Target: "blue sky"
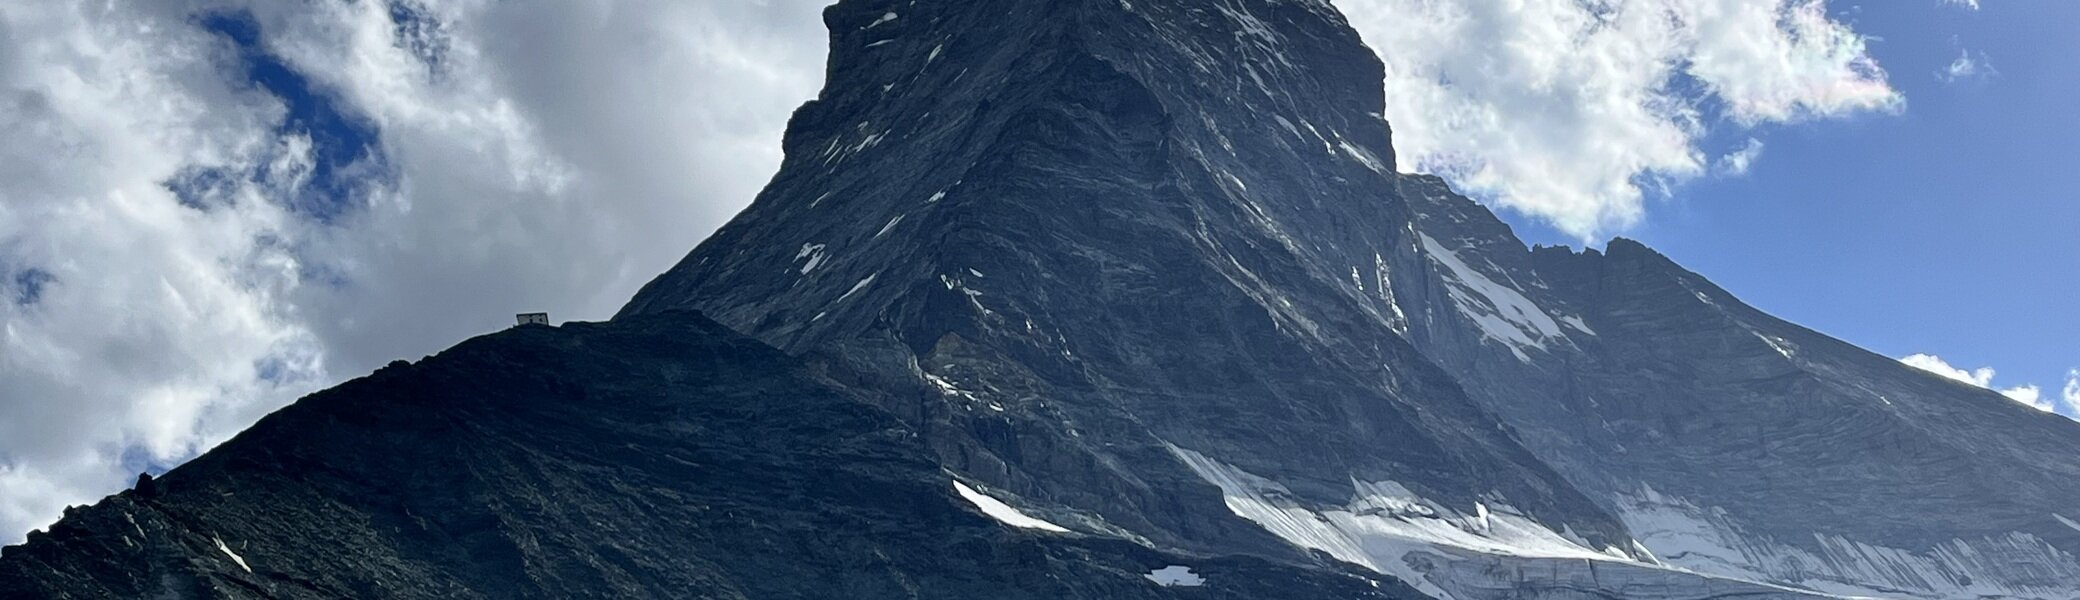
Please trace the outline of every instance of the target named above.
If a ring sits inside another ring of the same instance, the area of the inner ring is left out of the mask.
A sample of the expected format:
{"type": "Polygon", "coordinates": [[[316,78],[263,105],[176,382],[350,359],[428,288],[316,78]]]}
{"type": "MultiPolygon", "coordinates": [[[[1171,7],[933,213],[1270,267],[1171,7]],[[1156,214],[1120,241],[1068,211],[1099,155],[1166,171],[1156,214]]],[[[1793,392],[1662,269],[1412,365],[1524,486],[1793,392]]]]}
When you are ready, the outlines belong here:
{"type": "MultiPolygon", "coordinates": [[[[1917,1],[1864,4],[1845,17],[1858,31],[1875,38],[1868,47],[1907,103],[1901,112],[1766,126],[1754,133],[1767,147],[1745,176],[1700,178],[1678,186],[1673,196],[1650,201],[1646,219],[1622,234],[1648,243],[1766,311],[1892,357],[1929,352],[1960,368],[1994,367],[1997,385],[2037,384],[2054,394],[2080,358],[2080,142],[2080,2],[1993,2],[1974,12],[1917,1]],[[1966,52],[1992,71],[1947,82],[1939,74],[1966,52]]],[[[1519,213],[1503,212],[1525,239],[1536,243],[1580,245],[1573,237],[1519,213]]]]}

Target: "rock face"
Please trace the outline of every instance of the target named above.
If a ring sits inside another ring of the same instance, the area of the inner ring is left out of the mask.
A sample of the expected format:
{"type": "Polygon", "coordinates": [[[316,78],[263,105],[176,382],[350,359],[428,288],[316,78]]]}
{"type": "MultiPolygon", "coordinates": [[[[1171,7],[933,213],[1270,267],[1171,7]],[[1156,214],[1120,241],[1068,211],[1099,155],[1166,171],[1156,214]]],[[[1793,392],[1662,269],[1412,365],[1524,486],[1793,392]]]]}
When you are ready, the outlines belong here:
{"type": "MultiPolygon", "coordinates": [[[[949,468],[1165,546],[1264,550],[1254,531],[1221,521],[1210,497],[1283,541],[1406,578],[1435,595],[1477,596],[1494,581],[1436,556],[1596,560],[1603,572],[1667,565],[1714,577],[1865,596],[2067,598],[2080,595],[2080,530],[2064,526],[2060,498],[2080,497],[2079,454],[2044,448],[2080,448],[2080,426],[1950,383],[1765,315],[1638,244],[1618,239],[1605,252],[1526,248],[1499,219],[1431,177],[1398,174],[1380,111],[1379,66],[1329,5],[1312,1],[1060,2],[844,2],[826,15],[833,34],[828,89],[791,121],[784,169],[751,208],[637,296],[623,314],[692,307],[785,350],[821,360],[862,388],[922,390],[887,407],[920,429],[949,468]]],[[[1542,585],[1539,575],[1509,574],[1513,593],[1542,585]]],[[[1692,577],[1698,590],[1724,581],[1692,577]]]]}
{"type": "Polygon", "coordinates": [[[1350,264],[1373,265],[1404,233],[1380,237],[1381,224],[1409,221],[1402,205],[1379,193],[1393,182],[1377,62],[1333,11],[1322,3],[1010,2],[848,2],[827,13],[834,44],[827,92],[794,116],[782,172],[754,206],[635,298],[624,315],[691,307],[790,352],[817,352],[872,389],[916,389],[885,407],[922,428],[951,468],[1165,544],[1191,548],[1270,548],[1280,541],[1222,518],[1221,497],[1178,456],[1198,451],[1254,473],[1276,473],[1299,501],[1340,504],[1352,500],[1353,481],[1392,483],[1471,515],[1476,503],[1504,504],[1602,546],[1623,541],[1621,525],[1545,467],[1394,329],[1390,305],[1351,286],[1350,264]]]}
{"type": "Polygon", "coordinates": [[[0,596],[145,597],[527,596],[868,597],[1647,599],[1886,597],[2074,599],[2079,583],[2080,507],[2080,426],[1900,365],[1759,312],[1641,245],[1620,239],[1601,252],[1527,248],[1494,216],[1432,177],[1398,174],[1382,109],[1381,64],[1324,0],[846,0],[826,11],[832,47],[826,90],[793,115],[780,174],[745,212],[639,293],[611,324],[516,329],[308,398],[167,477],[85,509],[0,559],[0,596]]]}
{"type": "Polygon", "coordinates": [[[1765,314],[1638,243],[1617,239],[1602,253],[1546,248],[1529,252],[1485,211],[1434,186],[1411,197],[1425,216],[1419,227],[1439,242],[1433,257],[1455,252],[1473,267],[1440,260],[1402,296],[1424,302],[1406,310],[1431,317],[1413,335],[1427,355],[1470,384],[1467,389],[1513,426],[1540,456],[1624,521],[1632,534],[1665,561],[1691,570],[1863,596],[1949,598],[2080,598],[2080,528],[2072,527],[2073,498],[2080,498],[2080,426],[1973,387],[1936,377],[1765,314]],[[1558,322],[1561,336],[1539,336],[1519,326],[1536,344],[1510,340],[1479,327],[1480,305],[1453,294],[1462,281],[1501,281],[1558,322]]]}

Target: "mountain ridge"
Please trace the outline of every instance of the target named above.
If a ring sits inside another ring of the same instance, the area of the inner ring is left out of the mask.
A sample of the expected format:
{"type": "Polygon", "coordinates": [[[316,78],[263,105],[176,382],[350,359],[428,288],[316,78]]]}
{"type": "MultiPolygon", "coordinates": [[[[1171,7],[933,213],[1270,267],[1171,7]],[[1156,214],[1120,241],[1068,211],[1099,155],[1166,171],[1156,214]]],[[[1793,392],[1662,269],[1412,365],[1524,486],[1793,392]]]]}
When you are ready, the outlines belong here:
{"type": "MultiPolygon", "coordinates": [[[[1639,533],[1699,559],[1680,564],[1699,572],[1792,583],[1855,594],[1925,597],[2063,598],[2076,588],[2073,532],[2057,513],[2080,466],[2042,449],[2080,445],[2080,427],[1980,389],[1956,384],[1767,314],[1641,243],[1619,238],[1603,252],[1533,249],[1530,266],[1519,262],[1502,271],[1530,274],[1538,284],[1521,288],[1534,302],[1580,310],[1597,333],[1574,329],[1569,344],[1541,358],[1555,370],[1463,340],[1464,325],[1444,324],[1418,344],[1463,379],[1482,380],[1475,394],[1526,435],[1530,446],[1639,533]],[[1866,517],[1897,512],[1921,515],[1922,527],[1896,526],[1866,517]]],[[[1482,231],[1489,248],[1521,246],[1505,229],[1482,231]]]]}
{"type": "Polygon", "coordinates": [[[695,313],[667,313],[602,324],[522,327],[477,338],[415,364],[400,362],[280,410],[205,456],[91,507],[74,508],[59,524],[0,555],[0,598],[673,597],[704,598],[823,597],[833,589],[864,597],[1172,598],[1183,594],[1143,577],[1169,565],[1189,565],[1206,579],[1189,597],[1414,598],[1397,584],[1331,568],[1301,567],[1242,556],[1176,555],[1100,537],[1029,535],[998,525],[958,497],[953,482],[891,416],[820,384],[802,366],[695,313]]]}

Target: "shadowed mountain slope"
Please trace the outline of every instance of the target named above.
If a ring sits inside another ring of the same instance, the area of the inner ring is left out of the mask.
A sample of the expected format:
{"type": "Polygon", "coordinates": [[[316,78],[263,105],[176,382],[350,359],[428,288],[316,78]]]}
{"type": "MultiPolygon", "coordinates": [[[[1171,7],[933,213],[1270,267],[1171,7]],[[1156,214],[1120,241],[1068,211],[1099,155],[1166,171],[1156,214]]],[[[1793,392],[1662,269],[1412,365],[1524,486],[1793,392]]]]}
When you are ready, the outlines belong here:
{"type": "Polygon", "coordinates": [[[469,341],[414,365],[400,363],[289,406],[204,456],[99,504],[70,511],[61,523],[0,557],[0,598],[1174,598],[1414,598],[1394,582],[1312,564],[1162,553],[1122,541],[1008,528],[975,511],[907,429],[886,413],[829,389],[786,356],[691,313],[670,313],[601,324],[529,326],[469,341]],[[1172,565],[1192,568],[1205,584],[1194,588],[1162,587],[1144,575],[1172,565]]]}

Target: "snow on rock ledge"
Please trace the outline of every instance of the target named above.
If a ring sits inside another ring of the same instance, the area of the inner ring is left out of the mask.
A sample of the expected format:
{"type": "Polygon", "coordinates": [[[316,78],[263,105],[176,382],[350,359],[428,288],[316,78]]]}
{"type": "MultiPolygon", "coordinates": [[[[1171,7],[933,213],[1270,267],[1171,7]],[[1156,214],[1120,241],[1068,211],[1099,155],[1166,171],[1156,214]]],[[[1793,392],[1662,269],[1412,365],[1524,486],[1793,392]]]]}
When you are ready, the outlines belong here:
{"type": "Polygon", "coordinates": [[[1854,596],[1949,599],[2071,600],[2080,585],[2080,561],[2032,534],[2017,532],[1974,540],[1953,540],[1923,552],[1874,545],[1835,535],[1814,534],[1817,549],[1803,548],[1751,532],[1718,508],[1702,507],[1684,498],[1667,496],[1650,487],[1619,498],[1619,516],[1646,547],[1673,566],[1697,572],[1737,578],[1791,582],[1820,591],[1854,596]],[[1873,589],[1868,583],[1879,583],[1884,589],[1873,589]]]}
{"type": "Polygon", "coordinates": [[[1186,566],[1174,565],[1152,571],[1144,576],[1160,585],[1167,587],[1198,587],[1204,585],[1205,580],[1186,566]]]}
{"type": "Polygon", "coordinates": [[[1625,598],[1629,600],[1690,600],[1737,597],[1752,600],[1803,600],[1852,598],[1666,567],[1650,556],[1639,556],[1618,548],[1592,550],[1570,534],[1553,530],[1503,505],[1476,504],[1469,515],[1424,499],[1396,482],[1354,482],[1355,496],[1346,506],[1313,508],[1299,505],[1286,486],[1172,444],[1168,449],[1203,479],[1221,488],[1226,505],[1233,514],[1255,523],[1289,543],[1396,577],[1438,600],[1517,600],[1525,598],[1625,598]]]}
{"type": "MultiPolygon", "coordinates": [[[[1451,299],[1460,311],[1477,325],[1485,338],[1506,344],[1519,360],[1530,362],[1529,349],[1546,349],[1546,340],[1565,337],[1558,322],[1531,300],[1511,287],[1498,283],[1464,261],[1454,252],[1426,233],[1419,234],[1424,252],[1434,262],[1445,268],[1445,279],[1451,299]]],[[[1587,333],[1586,323],[1576,326],[1587,333]]]]}
{"type": "Polygon", "coordinates": [[[1297,505],[1284,485],[1249,473],[1190,450],[1173,446],[1169,449],[1203,479],[1218,486],[1230,511],[1265,528],[1287,542],[1403,579],[1436,598],[1450,597],[1410,566],[1410,553],[1447,548],[1497,555],[1609,561],[1625,560],[1575,544],[1563,535],[1504,508],[1475,507],[1475,514],[1468,515],[1430,503],[1396,482],[1355,482],[1356,494],[1348,506],[1319,510],[1297,505]]]}
{"type": "Polygon", "coordinates": [[[1005,503],[975,490],[961,482],[955,481],[953,485],[959,495],[973,504],[986,515],[1006,525],[1021,528],[1035,529],[1059,533],[1068,533],[1069,530],[1049,522],[1028,516],[1005,503]]]}

